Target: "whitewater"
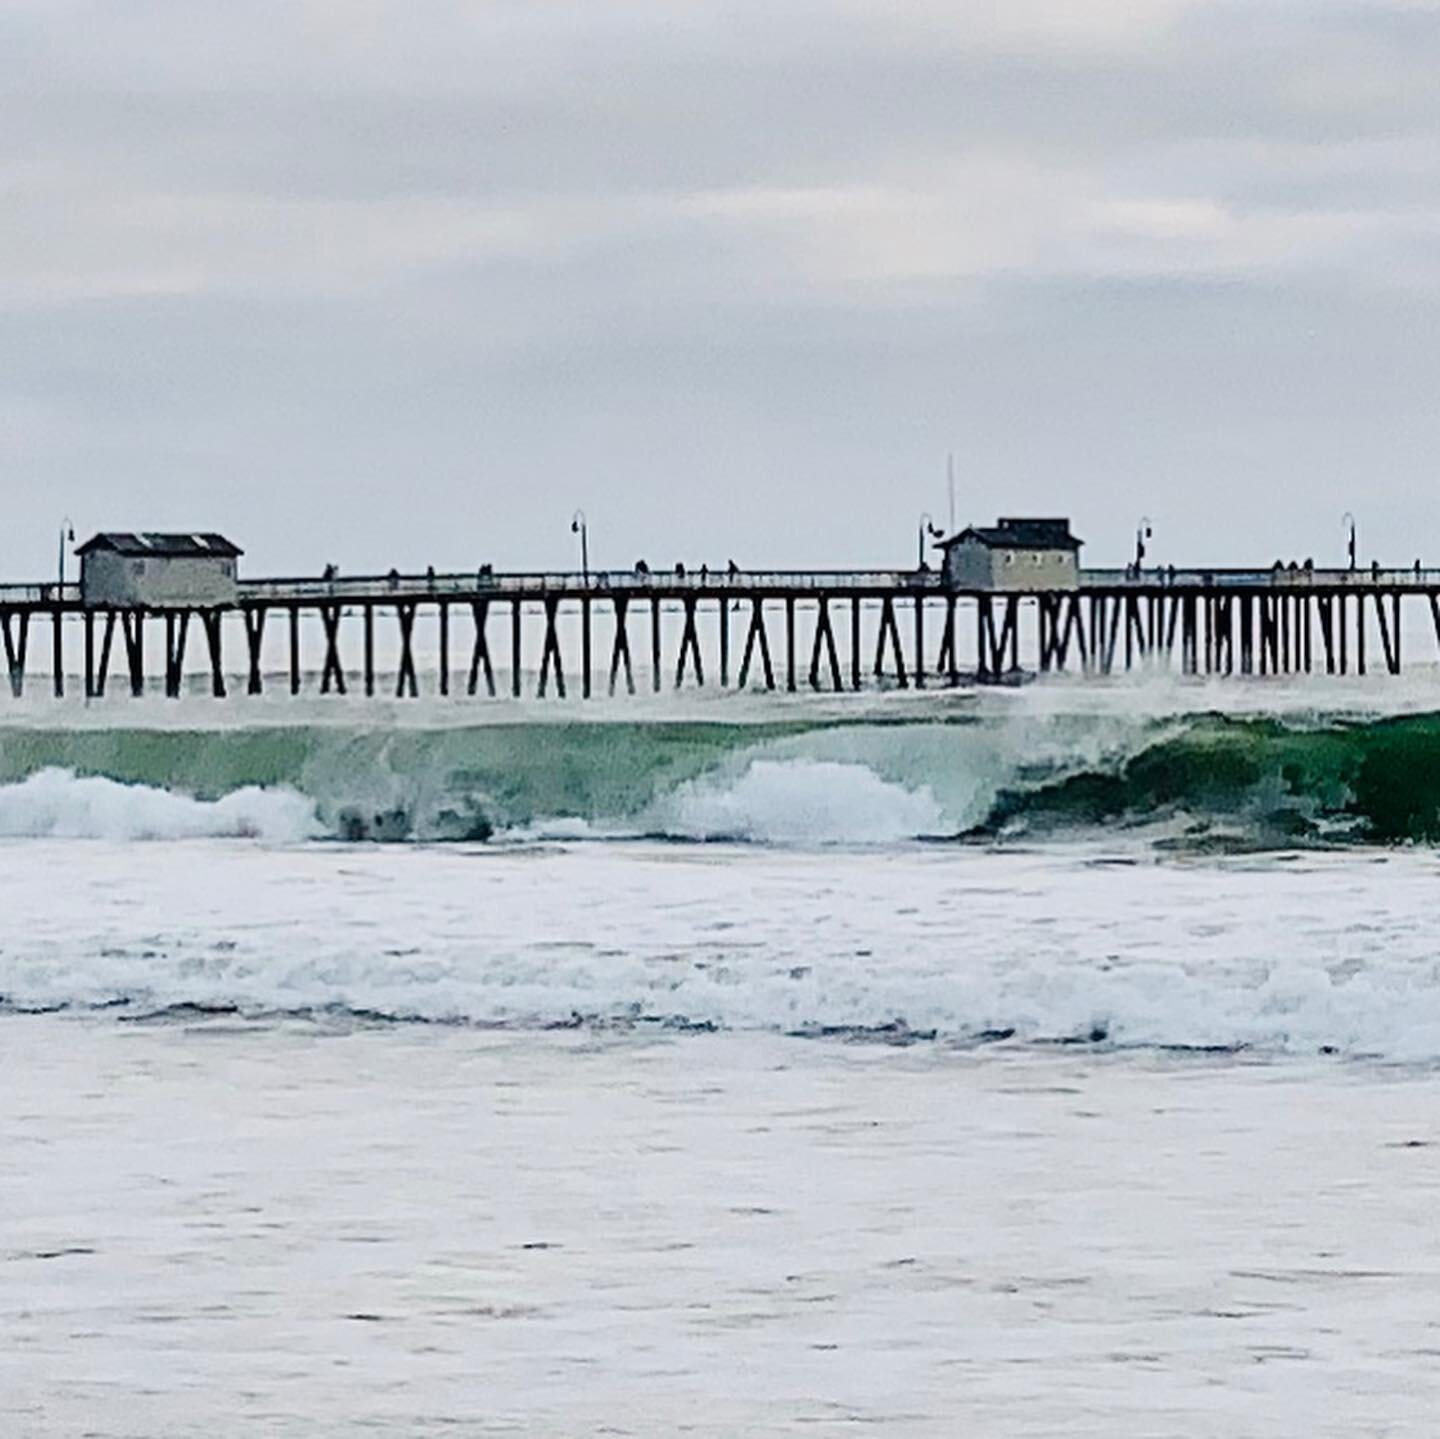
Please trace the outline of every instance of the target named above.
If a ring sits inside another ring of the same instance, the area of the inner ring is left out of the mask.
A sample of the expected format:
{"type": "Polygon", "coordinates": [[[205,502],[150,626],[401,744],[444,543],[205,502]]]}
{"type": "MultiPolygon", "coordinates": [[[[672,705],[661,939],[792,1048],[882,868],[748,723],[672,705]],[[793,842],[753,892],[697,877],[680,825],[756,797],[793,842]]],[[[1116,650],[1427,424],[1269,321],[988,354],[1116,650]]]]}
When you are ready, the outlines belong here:
{"type": "Polygon", "coordinates": [[[107,702],[83,710],[29,699],[0,713],[0,1133],[9,1160],[0,1171],[0,1432],[25,1436],[564,1434],[847,1434],[864,1424],[902,1435],[1427,1434],[1434,1406],[1440,965],[1432,916],[1440,866],[1440,675],[1395,682],[1040,684],[1018,691],[777,698],[643,697],[637,705],[107,702]]]}

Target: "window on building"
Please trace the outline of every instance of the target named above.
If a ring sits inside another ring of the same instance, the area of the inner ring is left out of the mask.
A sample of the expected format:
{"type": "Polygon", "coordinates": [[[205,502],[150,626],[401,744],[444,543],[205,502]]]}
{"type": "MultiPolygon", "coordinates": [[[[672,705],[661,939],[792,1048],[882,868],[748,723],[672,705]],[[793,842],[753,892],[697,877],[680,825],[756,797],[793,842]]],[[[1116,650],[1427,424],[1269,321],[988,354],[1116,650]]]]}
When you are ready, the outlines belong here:
{"type": "Polygon", "coordinates": [[[133,563],[133,573],[138,576],[145,574],[145,560],[135,560],[133,563]]]}

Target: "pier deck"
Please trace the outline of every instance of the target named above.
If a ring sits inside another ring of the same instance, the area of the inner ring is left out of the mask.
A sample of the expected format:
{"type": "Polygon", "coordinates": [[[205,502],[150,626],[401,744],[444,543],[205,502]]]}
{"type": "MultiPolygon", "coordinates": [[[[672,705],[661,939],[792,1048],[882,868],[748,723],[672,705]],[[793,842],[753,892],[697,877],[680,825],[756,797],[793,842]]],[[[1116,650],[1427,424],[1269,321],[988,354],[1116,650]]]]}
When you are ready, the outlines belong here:
{"type": "Polygon", "coordinates": [[[376,620],[394,620],[399,659],[388,679],[399,697],[421,693],[415,626],[421,614],[435,620],[434,692],[521,696],[532,678],[536,695],[636,692],[638,681],[652,688],[714,685],[731,688],[854,690],[876,681],[901,687],[998,681],[1072,669],[1103,676],[1146,668],[1191,675],[1400,674],[1403,606],[1419,602],[1440,644],[1440,570],[1410,569],[1085,569],[1073,589],[951,590],[935,570],[451,573],[242,580],[233,604],[148,608],[87,605],[77,585],[0,585],[0,634],[11,695],[24,693],[36,621],[49,644],[49,685],[64,696],[72,664],[76,690],[93,699],[117,681],[139,696],[163,674],[164,692],[175,697],[189,688],[187,662],[203,642],[202,687],[221,697],[237,682],[252,695],[278,680],[264,662],[267,626],[284,623],[284,670],[277,683],[296,695],[310,682],[323,694],[377,693],[376,620]],[[146,637],[163,637],[163,672],[148,671],[146,637]],[[302,662],[302,616],[312,632],[312,673],[302,662]],[[235,674],[226,668],[227,630],[244,664],[235,674]],[[648,639],[647,663],[636,665],[634,637],[648,639]]]}

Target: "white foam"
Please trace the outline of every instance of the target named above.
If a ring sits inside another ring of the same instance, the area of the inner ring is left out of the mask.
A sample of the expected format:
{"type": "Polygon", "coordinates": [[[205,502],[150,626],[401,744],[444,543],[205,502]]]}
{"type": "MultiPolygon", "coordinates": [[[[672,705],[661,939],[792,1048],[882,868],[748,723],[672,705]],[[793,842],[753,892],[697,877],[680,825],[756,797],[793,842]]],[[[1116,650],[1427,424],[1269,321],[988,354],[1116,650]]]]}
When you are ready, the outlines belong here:
{"type": "Polygon", "coordinates": [[[299,842],[321,832],[312,803],[291,789],[244,787],[211,802],[148,786],[121,783],[102,777],[81,777],[68,770],[47,767],[16,783],[0,786],[0,838],[80,838],[125,841],[211,837],[260,839],[274,843],[299,842]]]}
{"type": "Polygon", "coordinates": [[[701,839],[734,839],[783,844],[885,844],[943,832],[945,823],[941,807],[929,785],[913,789],[884,780],[863,764],[818,760],[755,760],[738,777],[708,777],[685,784],[653,806],[650,826],[679,837],[701,839]]]}
{"type": "Polygon", "coordinates": [[[61,840],[7,846],[1,875],[7,924],[0,936],[0,994],[21,1007],[130,1003],[139,1008],[232,1005],[256,1014],[335,1007],[418,1018],[527,1026],[565,1024],[577,1015],[603,1023],[682,1021],[737,1030],[871,1029],[896,1024],[960,1039],[1002,1030],[1031,1042],[1106,1036],[1117,1045],[1210,1046],[1440,1060],[1440,977],[1433,946],[1434,859],[1418,850],[1186,864],[1099,864],[1076,848],[999,852],[947,846],[828,850],[654,844],[497,847],[166,845],[161,856],[133,844],[97,844],[59,897],[50,878],[66,863],[61,840]]]}

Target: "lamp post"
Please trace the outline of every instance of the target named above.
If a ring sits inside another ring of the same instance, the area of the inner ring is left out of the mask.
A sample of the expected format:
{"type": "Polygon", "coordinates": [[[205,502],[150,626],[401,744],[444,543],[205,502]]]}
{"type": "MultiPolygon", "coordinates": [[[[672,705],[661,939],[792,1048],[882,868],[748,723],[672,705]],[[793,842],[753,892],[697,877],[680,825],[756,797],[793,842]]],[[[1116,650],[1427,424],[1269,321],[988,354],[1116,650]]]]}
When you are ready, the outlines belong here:
{"type": "Polygon", "coordinates": [[[58,551],[58,572],[59,592],[56,599],[63,598],[63,591],[66,581],[67,542],[73,544],[75,537],[72,523],[68,516],[62,520],[59,532],[58,551]]]}
{"type": "Polygon", "coordinates": [[[1350,571],[1355,571],[1357,563],[1357,553],[1356,520],[1352,513],[1347,511],[1342,517],[1342,526],[1348,529],[1347,553],[1348,557],[1348,567],[1350,571]]]}
{"type": "Polygon", "coordinates": [[[589,581],[588,540],[588,527],[586,517],[583,510],[577,509],[574,514],[571,527],[572,533],[579,535],[581,552],[583,586],[588,589],[589,581]]]}
{"type": "Polygon", "coordinates": [[[1148,516],[1142,516],[1136,526],[1136,542],[1134,566],[1136,579],[1140,577],[1141,572],[1146,553],[1146,543],[1153,535],[1153,529],[1152,522],[1148,516]]]}
{"type": "Polygon", "coordinates": [[[934,538],[940,538],[943,533],[933,522],[931,515],[927,512],[922,512],[919,518],[917,536],[917,568],[923,570],[927,568],[926,559],[926,542],[927,534],[934,538]]]}

